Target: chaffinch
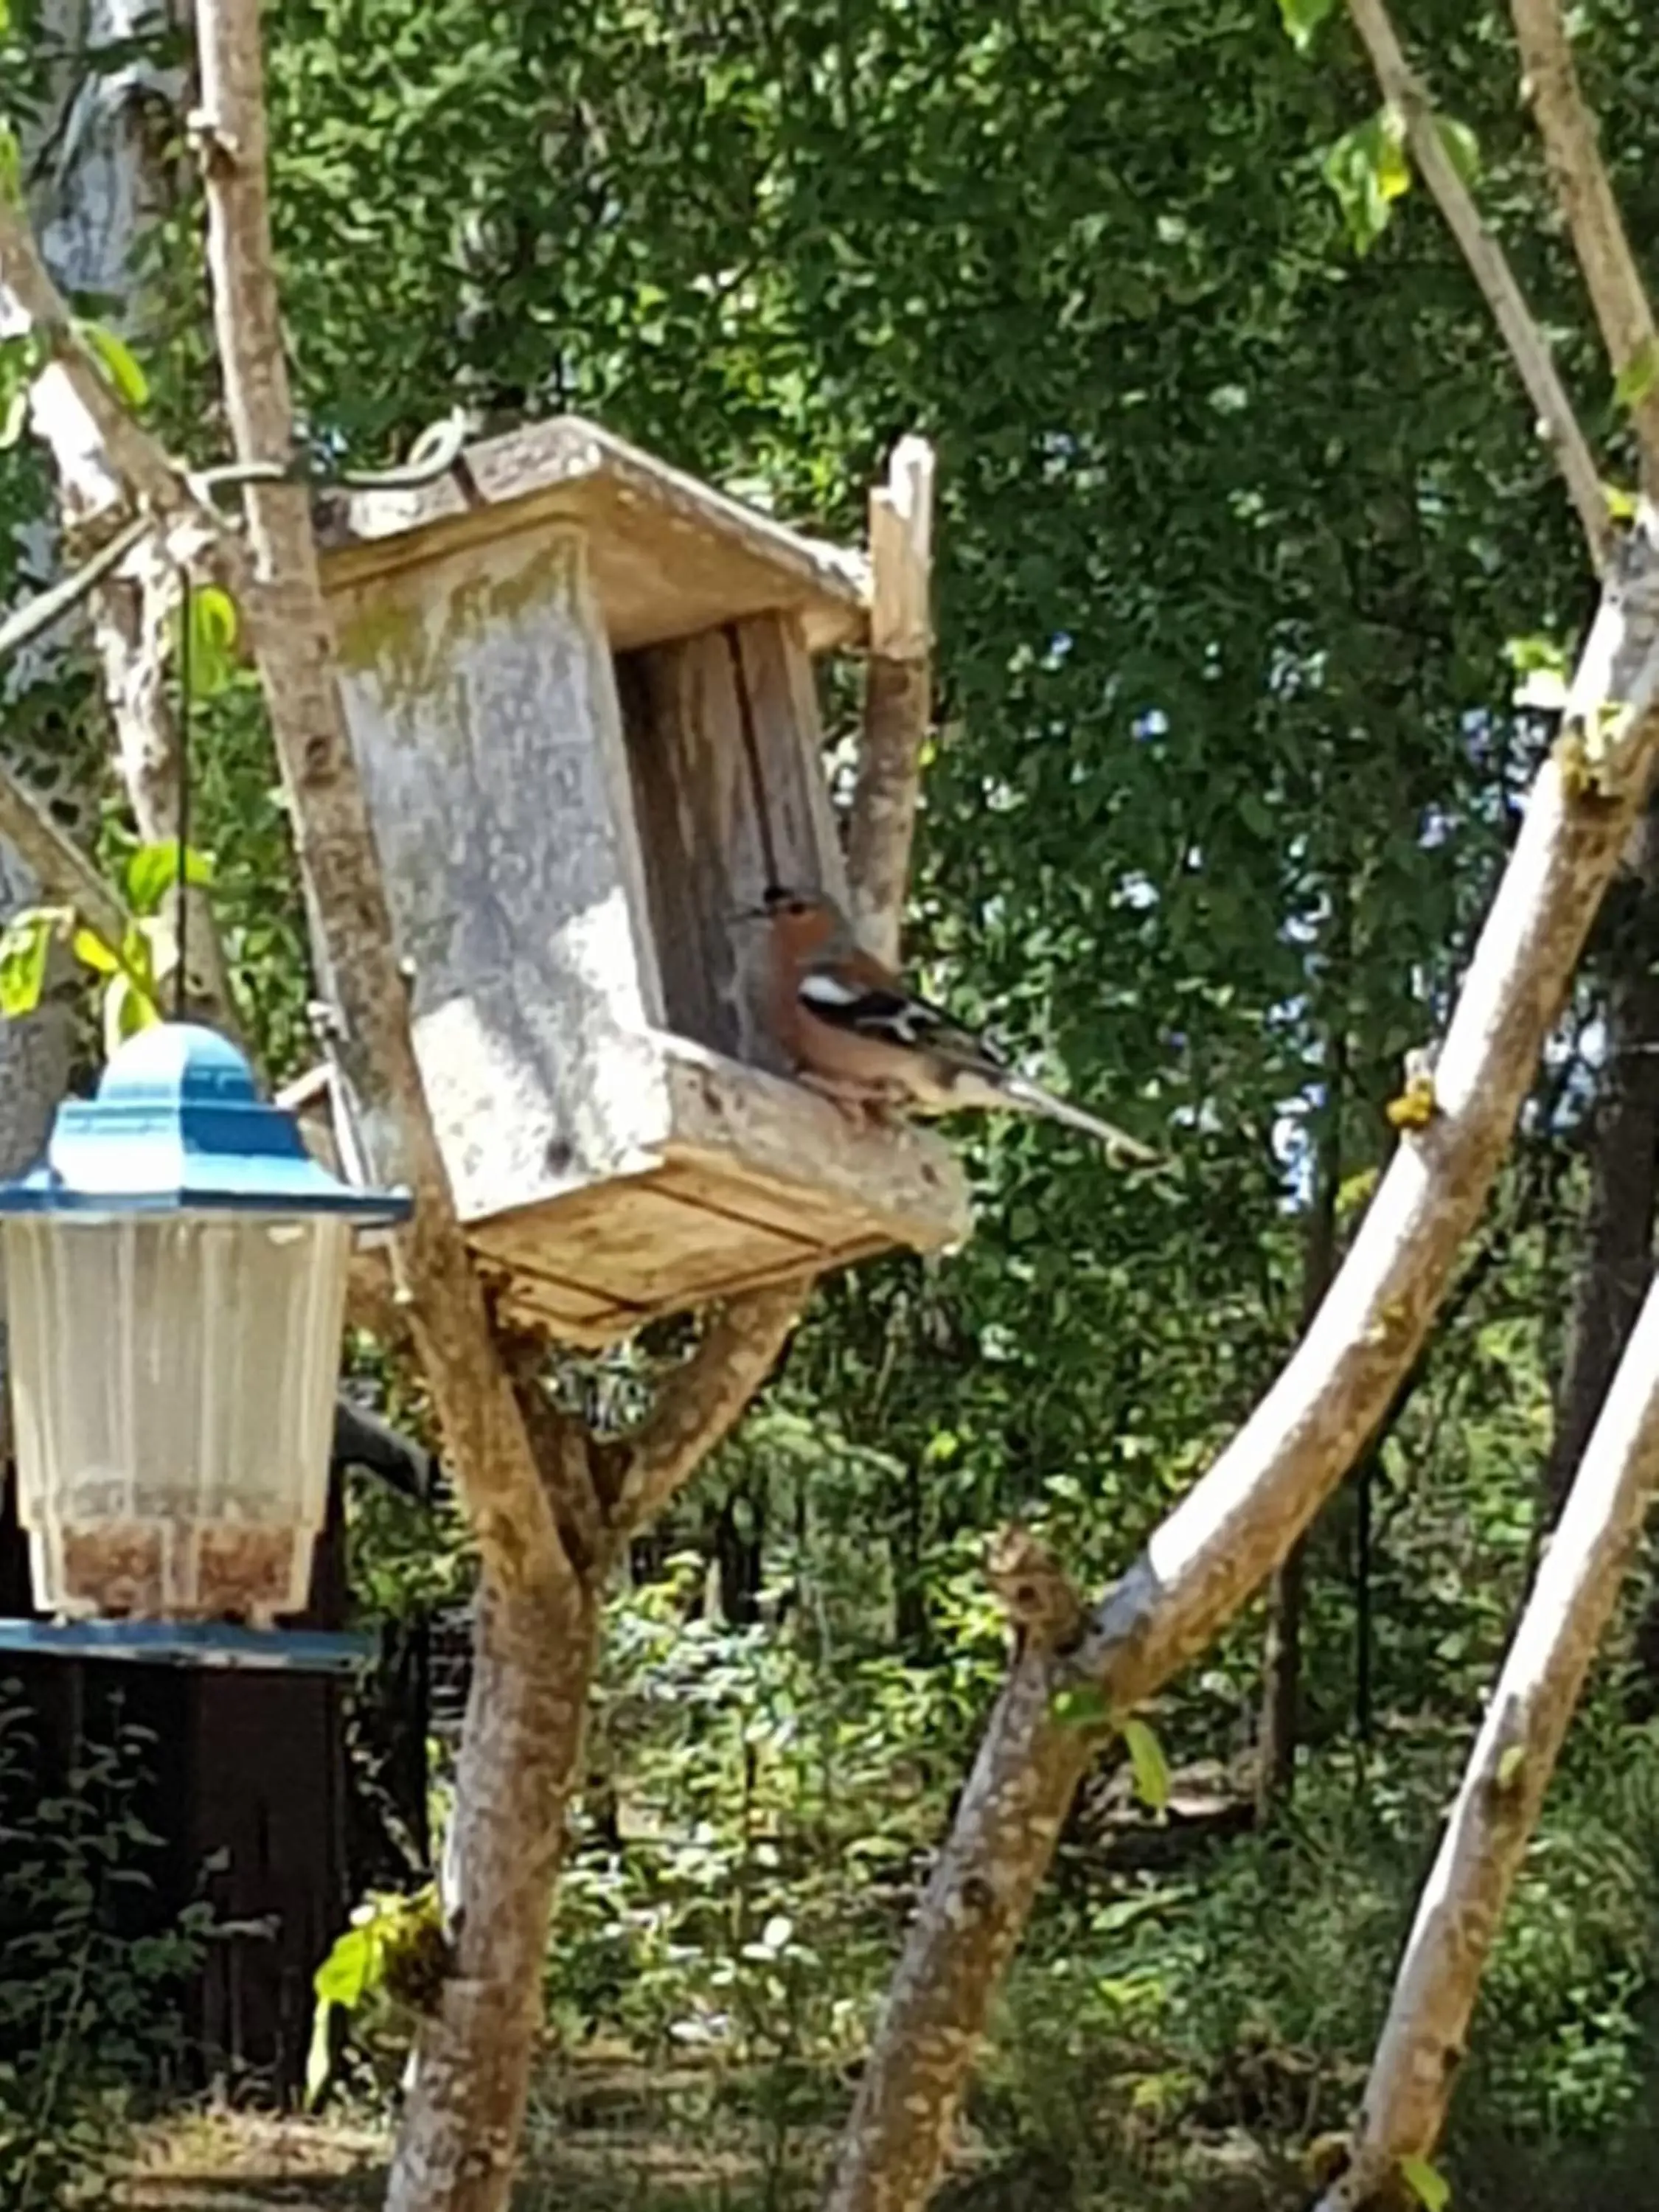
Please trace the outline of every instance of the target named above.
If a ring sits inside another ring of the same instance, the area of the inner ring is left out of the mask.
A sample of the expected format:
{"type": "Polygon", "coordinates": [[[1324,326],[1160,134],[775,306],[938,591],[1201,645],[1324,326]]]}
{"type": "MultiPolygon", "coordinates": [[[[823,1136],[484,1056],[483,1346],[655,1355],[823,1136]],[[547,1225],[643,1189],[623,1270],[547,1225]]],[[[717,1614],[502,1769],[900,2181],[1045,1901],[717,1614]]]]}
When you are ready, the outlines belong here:
{"type": "Polygon", "coordinates": [[[846,917],[826,895],[774,885],[746,918],[764,921],[769,930],[770,1007],[776,1034],[805,1081],[834,1097],[873,1108],[895,1107],[916,1114],[943,1114],[966,1109],[1013,1110],[1043,1115],[1098,1139],[1114,1156],[1143,1164],[1158,1164],[1160,1156],[1124,1132],[1049,1092],[1009,1066],[987,1040],[959,1027],[945,1011],[906,990],[902,980],[860,947],[846,917]]]}

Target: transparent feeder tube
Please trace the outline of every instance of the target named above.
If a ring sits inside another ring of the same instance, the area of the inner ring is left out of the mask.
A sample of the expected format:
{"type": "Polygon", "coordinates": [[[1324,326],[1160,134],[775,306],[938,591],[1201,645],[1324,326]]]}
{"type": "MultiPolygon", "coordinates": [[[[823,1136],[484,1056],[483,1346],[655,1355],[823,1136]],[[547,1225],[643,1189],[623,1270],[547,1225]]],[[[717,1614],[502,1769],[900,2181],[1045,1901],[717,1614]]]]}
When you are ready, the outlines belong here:
{"type": "Polygon", "coordinates": [[[20,1520],[29,1535],[36,1604],[61,1616],[245,1620],[263,1626],[307,1605],[313,1543],[325,1520],[334,1401],[351,1231],[339,1217],[282,1218],[204,1213],[12,1217],[4,1221],[20,1520]]]}

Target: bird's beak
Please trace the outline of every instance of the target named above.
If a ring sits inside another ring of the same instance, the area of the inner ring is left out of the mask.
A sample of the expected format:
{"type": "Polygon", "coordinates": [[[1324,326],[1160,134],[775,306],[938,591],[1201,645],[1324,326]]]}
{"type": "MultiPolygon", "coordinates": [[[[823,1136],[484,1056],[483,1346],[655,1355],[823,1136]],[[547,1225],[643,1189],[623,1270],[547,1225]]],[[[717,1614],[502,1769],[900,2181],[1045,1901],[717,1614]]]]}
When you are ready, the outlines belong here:
{"type": "Polygon", "coordinates": [[[733,922],[753,922],[769,919],[769,910],[763,906],[749,906],[732,910],[728,918],[733,922]]]}

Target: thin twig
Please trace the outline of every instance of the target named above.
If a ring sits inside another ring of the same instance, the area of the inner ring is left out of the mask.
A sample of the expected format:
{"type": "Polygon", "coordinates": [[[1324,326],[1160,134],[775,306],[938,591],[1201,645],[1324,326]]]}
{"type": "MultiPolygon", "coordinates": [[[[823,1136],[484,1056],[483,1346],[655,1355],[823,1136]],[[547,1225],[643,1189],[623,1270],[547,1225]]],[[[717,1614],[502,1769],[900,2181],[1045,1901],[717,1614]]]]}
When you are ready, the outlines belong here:
{"type": "Polygon", "coordinates": [[[1544,143],[1551,171],[1615,377],[1632,376],[1637,386],[1630,404],[1642,456],[1644,482],[1650,493],[1659,485],[1659,355],[1652,310],[1600,150],[1596,122],[1581,89],[1568,37],[1557,0],[1511,0],[1511,11],[1525,71],[1525,84],[1544,143]]]}
{"type": "Polygon", "coordinates": [[[1597,574],[1605,571],[1614,534],[1595,461],[1556,369],[1547,341],[1524,299],[1512,270],[1447,151],[1429,98],[1400,43],[1383,0],[1348,0],[1350,15],[1370,55],[1384,100],[1400,114],[1415,164],[1440,209],[1496,320],[1555,457],[1586,537],[1597,574]]]}
{"type": "Polygon", "coordinates": [[[132,519],[81,567],[47,588],[33,595],[0,625],[0,663],[63,619],[124,561],[153,526],[146,516],[132,519]]]}

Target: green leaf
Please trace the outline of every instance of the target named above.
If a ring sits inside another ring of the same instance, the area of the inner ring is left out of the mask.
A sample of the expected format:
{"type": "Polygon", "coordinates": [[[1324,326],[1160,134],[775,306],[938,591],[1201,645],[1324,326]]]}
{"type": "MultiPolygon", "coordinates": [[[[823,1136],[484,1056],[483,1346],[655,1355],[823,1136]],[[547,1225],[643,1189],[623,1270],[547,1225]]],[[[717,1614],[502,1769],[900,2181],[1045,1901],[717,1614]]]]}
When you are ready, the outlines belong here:
{"type": "Polygon", "coordinates": [[[1659,386],[1659,338],[1650,335],[1640,344],[1620,372],[1615,383],[1615,397],[1620,404],[1632,410],[1640,406],[1659,386]]]}
{"type": "MultiPolygon", "coordinates": [[[[129,858],[124,876],[126,901],[135,914],[144,917],[158,912],[165,897],[179,880],[179,848],[176,838],[140,846],[129,858]]],[[[211,856],[191,847],[183,856],[185,884],[202,888],[211,884],[215,875],[211,856]]]]}
{"type": "Polygon", "coordinates": [[[33,908],[15,915],[0,933],[0,1014],[9,1019],[25,1017],[38,1007],[44,987],[51,945],[58,923],[52,909],[33,908]]]}
{"type": "Polygon", "coordinates": [[[1325,178],[1338,198],[1352,243],[1361,255],[1370,251],[1390,220],[1391,203],[1410,188],[1411,173],[1405,152],[1404,122],[1396,111],[1386,106],[1365,123],[1344,134],[1328,149],[1322,167],[1325,178]]]}
{"type": "Polygon", "coordinates": [[[369,1923],[352,1925],[340,1936],[313,1975],[313,1992],[321,2003],[337,2003],[350,2010],[373,1984],[380,1947],[375,1929],[369,1923]]]}
{"type": "MultiPolygon", "coordinates": [[[[235,647],[240,629],[234,601],[220,586],[209,585],[191,587],[186,597],[190,619],[190,688],[192,697],[208,698],[224,690],[236,674],[235,647]]],[[[179,653],[181,611],[175,610],[173,620],[173,648],[176,657],[179,653]]]]}
{"type": "Polygon", "coordinates": [[[1282,26],[1299,52],[1308,52],[1316,33],[1334,8],[1335,0],[1279,0],[1282,26]]]}
{"type": "Polygon", "coordinates": [[[1500,1757],[1497,1772],[1497,1780],[1499,1790],[1506,1791],[1513,1788],[1519,1780],[1525,1765],[1526,1753],[1524,1745],[1513,1744],[1505,1748],[1500,1757]]]}
{"type": "Polygon", "coordinates": [[[1124,1721],[1122,1731],[1126,1747],[1128,1751],[1137,1793],[1144,1802],[1154,1811],[1162,1811],[1168,1804],[1171,1785],[1170,1771],[1164,1751],[1154,1731],[1144,1722],[1133,1717],[1124,1721]]]}
{"type": "Polygon", "coordinates": [[[71,940],[71,949],[81,963],[99,975],[110,975],[120,972],[120,961],[117,954],[102,939],[89,928],[81,927],[75,929],[71,940]]]}
{"type": "Polygon", "coordinates": [[[102,1011],[104,1045],[106,1057],[112,1056],[120,1045],[147,1027],[158,1024],[163,1017],[153,997],[136,985],[131,977],[124,971],[112,978],[105,994],[102,1011]]]}
{"type": "Polygon", "coordinates": [[[75,325],[78,336],[97,359],[109,382],[131,408],[142,408],[148,400],[149,389],[145,374],[123,338],[104,325],[89,320],[77,319],[75,325]]]}
{"type": "Polygon", "coordinates": [[[1480,159],[1479,142],[1475,133],[1469,126],[1452,118],[1437,115],[1434,119],[1436,132],[1453,168],[1466,187],[1473,188],[1480,174],[1480,159]]]}
{"type": "Polygon", "coordinates": [[[1106,1725],[1111,1719],[1111,1708],[1104,1694],[1095,1686],[1087,1684],[1057,1691],[1050,1704],[1051,1715],[1060,1726],[1081,1729],[1106,1725]]]}
{"type": "Polygon", "coordinates": [[[21,149],[15,132],[9,125],[0,120],[0,201],[11,207],[21,204],[22,195],[22,171],[21,149]]]}
{"type": "Polygon", "coordinates": [[[1401,2159],[1399,2169],[1401,2176],[1427,2212],[1443,2212],[1450,2203],[1452,2192],[1449,2184],[1433,2165],[1425,2159],[1413,2154],[1401,2159]]]}
{"type": "Polygon", "coordinates": [[[1635,494],[1620,486],[1603,482],[1601,488],[1609,516],[1616,521],[1631,522],[1637,517],[1638,501],[1635,494]]]}

